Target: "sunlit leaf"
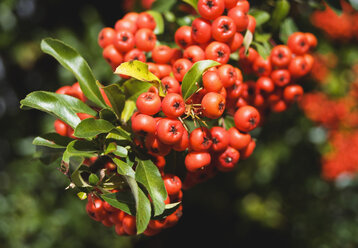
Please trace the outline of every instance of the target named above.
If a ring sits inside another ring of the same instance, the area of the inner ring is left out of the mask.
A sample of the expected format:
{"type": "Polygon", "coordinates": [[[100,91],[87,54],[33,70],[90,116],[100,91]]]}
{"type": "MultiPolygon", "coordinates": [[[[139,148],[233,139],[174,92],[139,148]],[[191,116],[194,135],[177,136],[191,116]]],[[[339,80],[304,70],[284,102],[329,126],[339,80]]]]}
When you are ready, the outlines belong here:
{"type": "Polygon", "coordinates": [[[80,85],[81,89],[86,97],[95,104],[100,107],[106,107],[104,100],[96,83],[96,80],[94,76],[92,71],[82,56],[73,48],[59,40],[54,39],[50,38],[42,39],[41,46],[42,51],[52,56],[63,66],[74,74],[80,85]]]}

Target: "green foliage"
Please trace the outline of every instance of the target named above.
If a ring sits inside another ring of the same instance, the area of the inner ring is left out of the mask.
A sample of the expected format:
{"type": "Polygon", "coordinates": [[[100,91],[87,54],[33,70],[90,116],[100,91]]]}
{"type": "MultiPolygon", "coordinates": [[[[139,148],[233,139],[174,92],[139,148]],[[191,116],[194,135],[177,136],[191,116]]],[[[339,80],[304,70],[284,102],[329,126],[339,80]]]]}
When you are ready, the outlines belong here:
{"type": "Polygon", "coordinates": [[[186,100],[196,92],[201,86],[202,82],[201,83],[201,79],[203,72],[204,72],[211,67],[218,65],[219,65],[219,63],[211,60],[203,60],[195,63],[194,64],[185,75],[183,79],[181,87],[182,87],[182,95],[184,100],[186,100]]]}
{"type": "Polygon", "coordinates": [[[41,42],[41,47],[42,51],[56,58],[61,65],[72,72],[74,74],[78,81],[82,90],[86,97],[95,104],[100,107],[106,107],[105,103],[97,85],[93,73],[87,63],[79,53],[74,49],[68,45],[58,40],[49,38],[45,39],[41,42]]]}

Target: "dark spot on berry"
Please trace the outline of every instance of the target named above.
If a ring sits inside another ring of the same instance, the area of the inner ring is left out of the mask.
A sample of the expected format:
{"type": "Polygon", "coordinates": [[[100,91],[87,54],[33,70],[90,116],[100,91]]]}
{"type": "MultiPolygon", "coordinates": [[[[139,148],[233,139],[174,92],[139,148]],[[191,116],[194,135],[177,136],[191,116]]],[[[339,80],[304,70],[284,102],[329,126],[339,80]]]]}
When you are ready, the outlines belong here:
{"type": "Polygon", "coordinates": [[[173,105],[174,108],[177,109],[180,107],[180,103],[179,102],[175,102],[173,105]]]}
{"type": "Polygon", "coordinates": [[[179,39],[179,43],[182,47],[186,47],[187,46],[187,42],[185,40],[181,39],[180,41],[179,39]]]}
{"type": "Polygon", "coordinates": [[[223,51],[219,50],[217,53],[218,57],[221,58],[225,56],[225,53],[223,51]]]}
{"type": "Polygon", "coordinates": [[[225,105],[223,102],[220,102],[218,106],[218,107],[220,111],[224,109],[225,105]]]}
{"type": "Polygon", "coordinates": [[[122,36],[122,41],[126,42],[128,40],[128,36],[122,36]]]}
{"type": "Polygon", "coordinates": [[[251,117],[249,120],[250,125],[255,126],[256,124],[256,118],[255,117],[251,117]]]}
{"type": "Polygon", "coordinates": [[[267,70],[263,67],[259,67],[258,70],[259,73],[261,74],[265,72],[267,70]]]}
{"type": "Polygon", "coordinates": [[[178,133],[177,132],[177,130],[175,126],[173,124],[170,128],[169,132],[173,133],[174,134],[178,133]]]}
{"type": "Polygon", "coordinates": [[[228,24],[226,23],[222,25],[221,28],[222,28],[224,33],[228,32],[229,30],[230,32],[230,28],[228,24]]]}
{"type": "Polygon", "coordinates": [[[219,140],[218,139],[214,137],[215,138],[212,138],[213,145],[214,144],[218,144],[219,142],[219,140]]]}
{"type": "Polygon", "coordinates": [[[231,163],[233,161],[232,157],[228,156],[226,157],[225,157],[224,161],[227,163],[231,163]]]}
{"type": "Polygon", "coordinates": [[[214,2],[213,4],[212,0],[209,0],[209,2],[208,0],[206,4],[210,9],[214,7],[214,2]]]}

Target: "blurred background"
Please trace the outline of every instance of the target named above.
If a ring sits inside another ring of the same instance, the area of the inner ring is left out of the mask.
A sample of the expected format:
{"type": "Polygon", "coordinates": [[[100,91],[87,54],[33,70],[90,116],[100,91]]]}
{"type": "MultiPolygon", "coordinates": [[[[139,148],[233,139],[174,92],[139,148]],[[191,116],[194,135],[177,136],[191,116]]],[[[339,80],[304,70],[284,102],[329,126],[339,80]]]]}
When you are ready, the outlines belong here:
{"type": "MultiPolygon", "coordinates": [[[[85,212],[86,201],[79,200],[75,193],[65,189],[70,181],[53,166],[47,167],[33,157],[35,150],[31,139],[41,134],[53,130],[53,118],[37,110],[21,111],[18,102],[32,91],[41,90],[54,91],[62,85],[72,85],[76,80],[51,57],[40,51],[40,40],[47,37],[58,38],[77,49],[88,62],[98,80],[108,85],[116,80],[110,67],[102,57],[102,51],[97,42],[97,35],[103,27],[110,27],[128,11],[133,8],[140,12],[144,9],[139,2],[132,4],[128,1],[8,0],[0,0],[0,6],[0,234],[0,247],[34,247],[38,248],[57,247],[179,247],[187,246],[212,247],[217,244],[223,247],[312,247],[319,248],[358,247],[358,181],[354,175],[358,167],[357,160],[343,161],[351,164],[347,173],[338,156],[334,169],[335,173],[324,173],[324,156],[333,149],[330,140],[332,127],[320,119],[307,114],[307,107],[295,105],[285,112],[272,114],[264,126],[256,131],[257,147],[252,157],[242,162],[232,173],[221,173],[212,179],[184,192],[183,205],[183,216],[177,225],[164,231],[153,237],[141,236],[132,238],[116,236],[114,228],[108,228],[90,219],[85,212]]],[[[319,42],[316,55],[323,59],[316,69],[317,74],[302,82],[308,92],[321,91],[335,101],[345,96],[356,77],[354,66],[358,61],[357,37],[346,34],[327,34],[323,28],[330,24],[315,23],[324,17],[311,18],[313,9],[298,2],[290,13],[300,30],[317,34],[319,42]]],[[[350,151],[358,153],[358,142],[349,141],[350,151]]],[[[180,23],[188,21],[187,14],[178,17],[180,23]]],[[[340,24],[334,29],[341,30],[346,26],[340,24]]],[[[250,1],[255,8],[260,1],[250,1]]],[[[330,108],[321,110],[325,113],[334,111],[330,108]]],[[[347,32],[356,33],[352,27],[347,32]]],[[[350,15],[356,16],[352,9],[350,15]]],[[[332,16],[325,19],[332,20],[332,16]]]]}

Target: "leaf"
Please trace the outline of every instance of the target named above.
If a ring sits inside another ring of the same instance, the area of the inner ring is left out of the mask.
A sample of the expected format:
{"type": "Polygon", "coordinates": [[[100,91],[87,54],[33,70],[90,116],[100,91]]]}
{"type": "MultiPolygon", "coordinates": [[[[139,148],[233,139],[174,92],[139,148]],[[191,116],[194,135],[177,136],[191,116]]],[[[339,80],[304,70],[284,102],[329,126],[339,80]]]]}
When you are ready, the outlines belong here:
{"type": "Polygon", "coordinates": [[[78,98],[63,94],[57,94],[57,97],[62,99],[71,106],[72,109],[77,113],[84,113],[88,114],[92,116],[96,116],[97,115],[97,111],[96,111],[80,100],[78,98]]]}
{"type": "Polygon", "coordinates": [[[227,115],[224,117],[224,121],[225,129],[227,130],[231,128],[231,127],[235,127],[235,124],[233,116],[227,115]]]}
{"type": "Polygon", "coordinates": [[[116,69],[114,73],[117,74],[121,74],[125,75],[130,76],[141,81],[150,82],[160,82],[160,79],[151,72],[148,70],[148,66],[146,63],[136,60],[132,60],[134,61],[125,62],[119,65],[116,69]]]}
{"type": "Polygon", "coordinates": [[[118,85],[114,84],[102,88],[103,89],[111,104],[114,111],[118,117],[120,117],[122,112],[125,105],[125,96],[124,94],[118,85]]]}
{"type": "Polygon", "coordinates": [[[74,135],[79,138],[92,138],[102,133],[108,133],[113,129],[116,127],[111,123],[103,119],[99,119],[89,118],[85,119],[78,124],[74,131],[74,135]]]}
{"type": "Polygon", "coordinates": [[[131,100],[127,100],[125,103],[125,105],[121,115],[121,122],[124,123],[128,122],[128,121],[131,117],[136,109],[136,104],[135,102],[131,100]]]}
{"type": "Polygon", "coordinates": [[[271,50],[270,48],[271,48],[269,44],[267,42],[263,44],[261,44],[257,42],[255,42],[251,43],[255,46],[257,51],[260,55],[262,57],[265,59],[267,59],[270,54],[271,50]]]}
{"type": "Polygon", "coordinates": [[[112,111],[114,110],[107,108],[102,109],[99,113],[100,120],[101,119],[102,119],[112,123],[115,123],[117,120],[117,115],[112,111]]]}
{"type": "Polygon", "coordinates": [[[119,157],[122,157],[123,158],[128,156],[128,150],[124,147],[117,145],[115,151],[114,149],[113,154],[119,157]]]}
{"type": "Polygon", "coordinates": [[[118,191],[120,192],[113,193],[109,193],[100,195],[101,198],[112,206],[121,210],[128,214],[135,216],[136,214],[136,203],[133,195],[131,191],[118,191]]]}
{"type": "Polygon", "coordinates": [[[161,12],[169,11],[176,2],[176,0],[157,0],[155,1],[154,1],[151,7],[151,9],[156,11],[161,12]]]}
{"type": "Polygon", "coordinates": [[[135,200],[136,206],[136,222],[137,234],[139,234],[145,231],[147,227],[151,217],[151,207],[150,202],[146,195],[144,193],[139,187],[135,179],[131,177],[126,176],[125,178],[127,182],[130,187],[135,200]]]}
{"type": "Polygon", "coordinates": [[[352,7],[356,10],[358,10],[358,0],[349,0],[350,3],[352,7]]]}
{"type": "Polygon", "coordinates": [[[268,40],[273,36],[269,33],[261,33],[255,32],[254,39],[255,41],[263,43],[266,42],[270,41],[268,40]]]}
{"type": "Polygon", "coordinates": [[[88,158],[96,156],[97,149],[96,148],[92,142],[84,140],[75,140],[71,142],[70,142],[67,147],[64,153],[63,154],[63,161],[67,163],[69,163],[71,157],[88,157],[88,158]]]}
{"type": "Polygon", "coordinates": [[[99,181],[99,179],[97,175],[92,173],[91,173],[88,179],[89,183],[90,184],[96,186],[99,181]]]}
{"type": "Polygon", "coordinates": [[[290,9],[290,3],[286,0],[278,0],[275,5],[275,7],[272,14],[271,23],[274,29],[277,29],[285,18],[286,18],[289,13],[290,9]]]}
{"type": "Polygon", "coordinates": [[[87,199],[87,193],[83,192],[78,192],[77,195],[80,200],[84,200],[87,199]]]}
{"type": "Polygon", "coordinates": [[[157,216],[153,217],[153,219],[158,219],[158,220],[166,218],[168,216],[173,213],[180,207],[181,203],[182,202],[175,202],[177,203],[173,203],[167,204],[166,203],[165,208],[162,214],[157,216]]]}
{"type": "Polygon", "coordinates": [[[117,170],[118,174],[122,175],[123,176],[129,176],[134,178],[135,176],[135,172],[130,165],[129,165],[125,162],[117,158],[112,158],[112,160],[117,166],[117,170]]]}
{"type": "Polygon", "coordinates": [[[125,147],[117,145],[115,142],[113,142],[108,145],[104,154],[107,155],[111,153],[112,153],[117,156],[122,158],[127,157],[128,153],[128,151],[125,147]]]}
{"type": "Polygon", "coordinates": [[[52,148],[61,148],[65,149],[70,142],[74,140],[70,138],[65,136],[62,136],[56,133],[49,133],[37,137],[33,140],[33,144],[39,146],[44,146],[52,148]]]}
{"type": "Polygon", "coordinates": [[[143,160],[137,159],[138,164],[137,165],[135,173],[135,177],[136,181],[142,184],[146,189],[151,197],[154,208],[154,216],[162,214],[164,210],[165,206],[164,202],[167,197],[167,194],[162,177],[156,165],[150,160],[143,160]]]}
{"type": "Polygon", "coordinates": [[[152,84],[147,82],[135,80],[127,80],[123,85],[124,92],[126,97],[126,100],[131,100],[135,102],[136,100],[139,96],[141,94],[148,91],[148,90],[152,85],[152,84]]]}
{"type": "MultiPolygon", "coordinates": [[[[154,9],[152,5],[152,10],[146,11],[148,13],[153,17],[156,23],[156,26],[154,32],[156,35],[160,35],[160,34],[164,33],[164,21],[162,15],[158,12],[163,12],[168,10],[163,9],[155,8],[154,9]]],[[[174,0],[166,0],[164,1],[168,3],[169,3],[174,0]]],[[[158,1],[158,0],[154,2],[153,5],[156,5],[158,1]]],[[[161,7],[165,7],[165,5],[158,5],[161,7]]],[[[175,0],[174,1],[175,4],[175,0]]]]}
{"type": "Polygon", "coordinates": [[[127,140],[131,141],[132,139],[129,132],[128,132],[121,127],[119,126],[118,125],[115,129],[111,130],[111,134],[112,133],[119,135],[127,140]]]}
{"type": "Polygon", "coordinates": [[[262,25],[267,22],[270,18],[270,14],[267,12],[262,10],[254,9],[250,9],[250,13],[249,14],[253,16],[255,18],[256,22],[256,27],[258,27],[262,25]]]}
{"type": "Polygon", "coordinates": [[[62,41],[50,38],[42,39],[41,48],[43,52],[48,54],[52,56],[64,67],[73,73],[80,85],[80,87],[84,94],[88,99],[99,107],[106,107],[104,100],[96,83],[96,80],[94,76],[92,71],[82,56],[73,48],[62,42],[62,41]]]}
{"type": "Polygon", "coordinates": [[[37,109],[51,114],[67,123],[73,128],[75,128],[81,120],[76,114],[71,105],[67,102],[62,99],[64,99],[62,95],[51,92],[41,91],[36,91],[27,95],[26,98],[20,101],[21,107],[23,110],[25,107],[37,109]]]}
{"type": "Polygon", "coordinates": [[[286,18],[284,22],[282,23],[280,28],[280,32],[279,36],[281,41],[286,44],[289,36],[293,33],[297,31],[298,31],[298,29],[292,18],[286,18]]]}
{"type": "Polygon", "coordinates": [[[182,95],[184,99],[185,100],[186,100],[196,92],[199,87],[201,87],[201,79],[202,75],[205,71],[211,67],[220,65],[221,64],[217,62],[212,60],[203,60],[195,63],[185,75],[182,82],[182,95]]]}
{"type": "Polygon", "coordinates": [[[198,6],[198,0],[183,0],[183,2],[185,2],[192,6],[198,13],[197,4],[198,6]]]}
{"type": "Polygon", "coordinates": [[[36,146],[36,151],[34,154],[34,158],[35,158],[39,159],[42,163],[49,166],[53,164],[57,166],[61,164],[63,152],[65,151],[65,149],[51,148],[47,146],[36,146]]]}
{"type": "Polygon", "coordinates": [[[81,174],[85,168],[86,169],[88,168],[84,165],[83,165],[80,163],[77,167],[75,171],[71,174],[71,181],[78,187],[83,188],[92,187],[91,185],[84,180],[81,174]]]}
{"type": "Polygon", "coordinates": [[[253,35],[250,30],[247,30],[243,39],[243,44],[245,48],[245,54],[249,53],[248,52],[248,50],[251,44],[253,39],[253,35]]]}

